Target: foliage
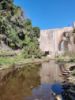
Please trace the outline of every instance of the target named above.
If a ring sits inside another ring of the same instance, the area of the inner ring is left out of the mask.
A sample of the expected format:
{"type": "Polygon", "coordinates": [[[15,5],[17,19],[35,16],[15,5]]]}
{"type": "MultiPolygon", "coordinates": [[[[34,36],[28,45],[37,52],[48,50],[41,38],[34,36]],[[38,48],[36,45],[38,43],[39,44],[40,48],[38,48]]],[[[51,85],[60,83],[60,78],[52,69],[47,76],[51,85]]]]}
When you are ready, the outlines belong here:
{"type": "Polygon", "coordinates": [[[39,27],[33,27],[33,31],[34,37],[35,37],[39,38],[40,36],[40,31],[39,27]]]}
{"type": "Polygon", "coordinates": [[[38,39],[40,35],[40,29],[37,27],[33,27],[32,24],[31,20],[27,18],[24,18],[23,13],[23,12],[20,7],[19,7],[15,5],[14,6],[13,0],[1,0],[0,3],[0,34],[4,36],[4,34],[6,38],[4,38],[0,41],[2,41],[11,48],[14,49],[23,49],[23,54],[26,59],[26,57],[28,58],[32,57],[34,55],[35,57],[39,57],[41,56],[40,52],[39,47],[38,39]]]}

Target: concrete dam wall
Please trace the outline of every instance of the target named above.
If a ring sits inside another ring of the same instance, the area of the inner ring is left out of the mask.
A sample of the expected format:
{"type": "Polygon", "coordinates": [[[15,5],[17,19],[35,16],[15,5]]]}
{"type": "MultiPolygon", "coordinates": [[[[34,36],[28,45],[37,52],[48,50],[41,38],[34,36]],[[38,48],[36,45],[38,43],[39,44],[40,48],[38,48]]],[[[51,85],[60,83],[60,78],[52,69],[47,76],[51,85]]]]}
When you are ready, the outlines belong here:
{"type": "Polygon", "coordinates": [[[75,45],[73,42],[73,37],[72,33],[73,31],[73,27],[66,27],[62,28],[52,29],[45,30],[41,30],[40,35],[40,40],[39,38],[40,45],[40,49],[44,52],[49,52],[49,54],[55,54],[53,55],[57,54],[64,53],[66,49],[69,51],[74,51],[75,49],[75,48],[73,48],[75,45]]]}

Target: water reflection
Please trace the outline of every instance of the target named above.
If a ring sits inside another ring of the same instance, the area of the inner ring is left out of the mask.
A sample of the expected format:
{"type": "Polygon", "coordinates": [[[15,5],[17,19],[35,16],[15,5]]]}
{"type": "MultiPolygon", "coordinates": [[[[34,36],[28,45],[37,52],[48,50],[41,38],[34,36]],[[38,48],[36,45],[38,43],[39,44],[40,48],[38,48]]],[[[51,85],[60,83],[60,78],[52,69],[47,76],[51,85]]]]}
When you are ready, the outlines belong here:
{"type": "Polygon", "coordinates": [[[58,82],[62,82],[64,80],[60,77],[61,73],[60,70],[59,65],[54,62],[56,61],[49,61],[51,62],[47,62],[43,63],[40,69],[40,73],[39,71],[41,85],[38,87],[33,89],[32,92],[32,96],[25,98],[25,100],[54,100],[54,99],[51,92],[51,85],[54,83],[58,82]]]}
{"type": "Polygon", "coordinates": [[[61,76],[60,78],[61,74],[60,69],[58,64],[54,61],[52,60],[53,61],[43,63],[41,68],[40,69],[40,76],[41,80],[40,78],[41,84],[47,83],[51,83],[49,84],[56,82],[62,82],[63,80],[61,76]]]}
{"type": "MultiPolygon", "coordinates": [[[[25,96],[33,95],[32,94],[32,89],[38,86],[39,84],[40,86],[40,78],[38,74],[38,73],[40,66],[41,65],[35,65],[31,64],[33,65],[27,65],[23,68],[22,69],[14,70],[11,72],[10,72],[4,76],[2,80],[0,82],[0,100],[24,100],[25,96]]],[[[3,73],[5,72],[4,70],[3,73]]]]}
{"type": "Polygon", "coordinates": [[[25,100],[54,100],[54,99],[51,92],[51,85],[49,84],[43,84],[38,87],[32,90],[32,96],[25,98],[25,100]]]}
{"type": "Polygon", "coordinates": [[[54,62],[56,61],[49,61],[51,62],[46,62],[41,65],[43,66],[37,65],[32,65],[34,64],[27,66],[26,65],[23,69],[17,70],[14,72],[12,72],[6,75],[4,78],[0,83],[1,84],[0,87],[0,100],[53,100],[53,97],[51,95],[51,84],[57,82],[61,82],[62,80],[61,76],[60,78],[61,71],[60,73],[59,65],[54,62]]]}

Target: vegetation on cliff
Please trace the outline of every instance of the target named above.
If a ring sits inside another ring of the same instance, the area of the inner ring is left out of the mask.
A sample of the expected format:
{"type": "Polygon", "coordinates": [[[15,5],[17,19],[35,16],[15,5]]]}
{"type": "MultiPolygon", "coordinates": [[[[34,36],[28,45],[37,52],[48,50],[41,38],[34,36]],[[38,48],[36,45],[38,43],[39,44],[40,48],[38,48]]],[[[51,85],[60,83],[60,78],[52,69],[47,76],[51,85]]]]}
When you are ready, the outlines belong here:
{"type": "Polygon", "coordinates": [[[39,44],[38,39],[40,35],[40,31],[39,27],[33,27],[32,24],[31,20],[26,18],[24,18],[23,12],[20,7],[19,7],[15,5],[14,6],[13,0],[0,0],[0,45],[4,44],[9,48],[13,49],[14,50],[18,50],[18,49],[23,51],[23,53],[21,54],[23,54],[25,58],[31,58],[34,54],[34,57],[40,57],[41,55],[39,48],[39,44]]]}

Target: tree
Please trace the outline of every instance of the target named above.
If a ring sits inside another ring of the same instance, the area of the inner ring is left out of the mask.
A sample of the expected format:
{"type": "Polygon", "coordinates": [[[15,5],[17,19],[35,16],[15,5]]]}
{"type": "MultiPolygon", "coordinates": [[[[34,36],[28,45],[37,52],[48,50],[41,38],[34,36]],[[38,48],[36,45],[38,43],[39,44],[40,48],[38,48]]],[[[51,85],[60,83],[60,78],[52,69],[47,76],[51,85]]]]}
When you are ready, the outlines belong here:
{"type": "Polygon", "coordinates": [[[33,27],[33,35],[38,38],[40,37],[40,31],[39,27],[33,27]]]}
{"type": "Polygon", "coordinates": [[[24,22],[25,26],[32,26],[32,23],[30,19],[25,19],[25,24],[24,22]]]}
{"type": "Polygon", "coordinates": [[[33,27],[32,24],[31,20],[27,18],[28,19],[24,19],[23,13],[20,7],[17,6],[13,4],[13,0],[2,0],[0,3],[0,30],[1,34],[5,36],[5,39],[1,41],[5,41],[3,42],[11,48],[14,49],[20,48],[18,49],[23,49],[24,53],[23,51],[23,54],[25,58],[29,58],[33,56],[35,57],[39,57],[41,56],[40,52],[38,39],[40,36],[40,29],[37,27],[33,27]]]}

